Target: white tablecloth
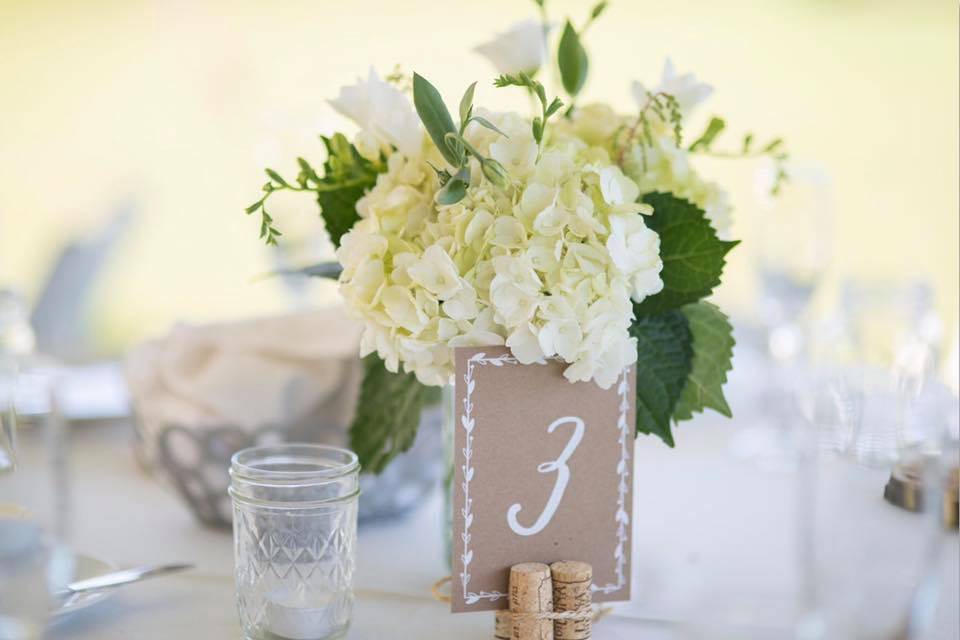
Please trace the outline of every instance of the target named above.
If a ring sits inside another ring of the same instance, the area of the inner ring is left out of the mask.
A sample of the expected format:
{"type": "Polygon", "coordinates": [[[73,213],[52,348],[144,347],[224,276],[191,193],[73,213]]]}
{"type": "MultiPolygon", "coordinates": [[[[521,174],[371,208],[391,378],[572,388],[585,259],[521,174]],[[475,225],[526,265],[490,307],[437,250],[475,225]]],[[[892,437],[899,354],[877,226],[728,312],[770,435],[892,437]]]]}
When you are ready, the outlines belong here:
{"type": "MultiPolygon", "coordinates": [[[[791,604],[797,602],[796,474],[761,470],[729,455],[729,441],[748,418],[727,421],[714,416],[703,416],[679,429],[677,450],[668,449],[653,438],[639,438],[636,449],[633,602],[618,605],[595,629],[595,640],[702,638],[783,638],[791,604]],[[734,631],[721,632],[720,624],[729,624],[734,631]]],[[[126,587],[104,602],[57,622],[48,635],[54,640],[161,640],[182,639],[222,640],[240,638],[233,591],[233,553],[231,532],[201,527],[173,491],[145,473],[133,459],[131,425],[123,422],[78,424],[70,426],[71,543],[80,552],[128,566],[150,563],[193,561],[195,570],[126,587]]],[[[446,572],[442,555],[439,495],[435,495],[421,508],[401,521],[361,527],[359,538],[355,609],[349,639],[491,639],[493,622],[491,613],[453,615],[431,597],[430,586],[446,572]]],[[[956,533],[947,535],[942,562],[941,597],[931,638],[959,637],[960,548],[956,533]]],[[[860,517],[877,519],[877,535],[908,535],[919,522],[917,515],[898,510],[881,501],[882,477],[865,500],[849,500],[860,517]]],[[[38,478],[46,463],[37,433],[26,433],[21,441],[24,471],[14,474],[17,483],[37,493],[47,488],[38,478]]]]}

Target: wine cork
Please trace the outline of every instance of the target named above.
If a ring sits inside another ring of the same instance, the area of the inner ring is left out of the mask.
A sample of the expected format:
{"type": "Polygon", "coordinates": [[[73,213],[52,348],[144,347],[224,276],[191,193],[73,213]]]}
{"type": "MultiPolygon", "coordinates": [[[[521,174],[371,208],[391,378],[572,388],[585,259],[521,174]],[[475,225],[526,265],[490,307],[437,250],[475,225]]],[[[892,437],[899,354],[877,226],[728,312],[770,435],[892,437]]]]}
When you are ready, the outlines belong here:
{"type": "MultiPolygon", "coordinates": [[[[590,611],[592,603],[592,568],[590,564],[577,561],[560,561],[550,565],[553,587],[555,613],[571,611],[585,613],[590,611]]],[[[592,619],[588,616],[583,619],[556,619],[554,625],[555,640],[590,640],[592,631],[592,619]]]]}
{"type": "Polygon", "coordinates": [[[511,640],[554,640],[554,626],[552,620],[538,617],[536,614],[553,612],[553,589],[550,568],[543,563],[521,563],[511,567],[509,582],[509,597],[510,613],[519,615],[511,615],[511,640]]]}
{"type": "Polygon", "coordinates": [[[497,610],[495,613],[495,625],[494,636],[495,640],[511,640],[512,632],[511,616],[509,610],[497,610]]]}

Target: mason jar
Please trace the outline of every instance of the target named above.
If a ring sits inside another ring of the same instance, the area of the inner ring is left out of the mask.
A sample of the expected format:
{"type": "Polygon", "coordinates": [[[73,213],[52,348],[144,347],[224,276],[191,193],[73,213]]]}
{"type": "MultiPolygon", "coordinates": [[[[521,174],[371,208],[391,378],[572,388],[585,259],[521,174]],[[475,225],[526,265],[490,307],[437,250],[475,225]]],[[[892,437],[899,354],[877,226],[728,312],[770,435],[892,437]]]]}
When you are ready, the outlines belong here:
{"type": "Polygon", "coordinates": [[[246,640],[323,640],[343,637],[350,623],[353,597],[352,582],[355,563],[357,504],[359,493],[359,462],[354,452],[336,447],[306,444],[283,444],[243,449],[232,456],[230,494],[232,498],[237,602],[242,631],[246,640]]]}

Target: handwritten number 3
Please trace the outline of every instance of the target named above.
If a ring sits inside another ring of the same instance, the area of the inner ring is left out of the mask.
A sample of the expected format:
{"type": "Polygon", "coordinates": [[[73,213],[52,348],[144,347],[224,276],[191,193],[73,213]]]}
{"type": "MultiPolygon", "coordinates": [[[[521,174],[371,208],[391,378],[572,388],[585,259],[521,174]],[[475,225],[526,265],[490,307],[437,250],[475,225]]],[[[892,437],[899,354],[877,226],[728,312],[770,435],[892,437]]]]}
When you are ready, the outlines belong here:
{"type": "Polygon", "coordinates": [[[521,536],[529,536],[537,534],[547,526],[556,512],[570,478],[570,472],[567,462],[577,448],[583,437],[585,426],[584,422],[581,418],[569,416],[560,418],[551,423],[547,429],[548,433],[553,433],[558,426],[569,423],[574,425],[574,432],[564,449],[556,460],[542,463],[536,468],[538,472],[544,474],[556,472],[557,474],[554,486],[550,496],[543,510],[532,526],[526,527],[518,523],[517,516],[523,507],[518,503],[514,503],[508,510],[507,515],[508,524],[512,531],[521,536]]]}

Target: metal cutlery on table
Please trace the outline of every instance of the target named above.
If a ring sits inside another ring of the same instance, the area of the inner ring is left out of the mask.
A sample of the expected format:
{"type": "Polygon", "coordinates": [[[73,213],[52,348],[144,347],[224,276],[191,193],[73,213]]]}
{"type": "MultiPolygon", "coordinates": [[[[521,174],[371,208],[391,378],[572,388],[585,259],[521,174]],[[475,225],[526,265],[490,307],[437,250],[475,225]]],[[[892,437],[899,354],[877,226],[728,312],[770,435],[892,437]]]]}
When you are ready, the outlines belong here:
{"type": "Polygon", "coordinates": [[[144,579],[168,574],[192,568],[193,564],[171,564],[139,567],[115,571],[105,574],[71,582],[62,590],[54,594],[60,598],[69,598],[78,594],[115,588],[127,584],[137,582],[144,579]]]}

